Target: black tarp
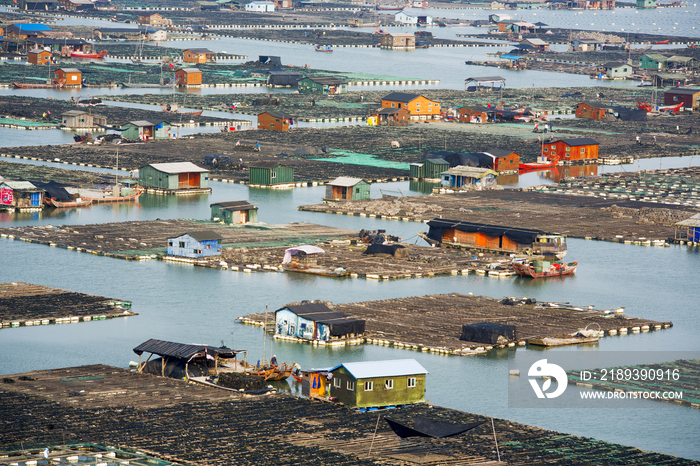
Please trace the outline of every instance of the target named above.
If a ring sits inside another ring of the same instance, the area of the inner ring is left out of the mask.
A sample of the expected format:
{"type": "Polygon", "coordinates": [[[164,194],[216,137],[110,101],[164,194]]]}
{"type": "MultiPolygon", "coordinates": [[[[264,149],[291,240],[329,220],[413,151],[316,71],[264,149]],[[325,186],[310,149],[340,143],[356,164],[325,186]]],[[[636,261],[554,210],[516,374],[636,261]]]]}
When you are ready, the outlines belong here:
{"type": "Polygon", "coordinates": [[[620,121],[647,121],[647,111],[639,109],[616,109],[620,121]]]}
{"type": "Polygon", "coordinates": [[[298,316],[311,321],[330,326],[330,336],[342,336],[352,334],[361,334],[365,332],[365,320],[352,317],[341,313],[335,312],[322,303],[306,303],[298,305],[290,305],[278,310],[281,310],[286,308],[298,316]]]}
{"type": "Polygon", "coordinates": [[[372,244],[362,253],[366,255],[377,254],[387,254],[396,257],[408,257],[408,251],[404,246],[396,244],[392,245],[372,244]]]}
{"type": "Polygon", "coordinates": [[[54,181],[46,182],[40,182],[32,181],[32,184],[36,186],[36,187],[45,191],[46,195],[49,199],[54,199],[60,202],[68,202],[73,200],[72,195],[64,188],[69,185],[59,183],[54,181]]]}
{"type": "MultiPolygon", "coordinates": [[[[203,358],[197,358],[190,361],[187,367],[187,373],[191,377],[209,376],[209,367],[214,367],[214,361],[203,358]]],[[[186,377],[186,360],[173,358],[168,358],[165,367],[164,376],[170,378],[181,379],[186,377]]],[[[162,376],[162,358],[157,358],[147,362],[141,372],[158,376],[162,376]]]]}
{"type": "Polygon", "coordinates": [[[515,242],[527,245],[531,244],[537,236],[543,234],[541,230],[536,230],[516,228],[494,225],[466,222],[461,222],[456,220],[442,219],[433,219],[426,224],[430,227],[428,237],[436,241],[442,241],[445,230],[452,228],[466,232],[478,232],[495,237],[503,235],[515,242]]]}
{"type": "Polygon", "coordinates": [[[473,423],[467,424],[438,421],[416,416],[414,419],[414,427],[410,427],[404,423],[385,418],[385,420],[396,434],[401,438],[414,437],[424,437],[441,438],[455,436],[473,429],[485,423],[487,421],[481,421],[473,423]]]}
{"type": "Polygon", "coordinates": [[[495,323],[484,322],[468,325],[463,325],[460,340],[489,344],[501,344],[516,340],[516,327],[511,325],[499,324],[495,323]]]}
{"type": "Polygon", "coordinates": [[[296,72],[274,71],[268,73],[267,81],[265,82],[269,85],[288,86],[294,87],[298,85],[298,81],[304,77],[302,73],[296,72]]]}

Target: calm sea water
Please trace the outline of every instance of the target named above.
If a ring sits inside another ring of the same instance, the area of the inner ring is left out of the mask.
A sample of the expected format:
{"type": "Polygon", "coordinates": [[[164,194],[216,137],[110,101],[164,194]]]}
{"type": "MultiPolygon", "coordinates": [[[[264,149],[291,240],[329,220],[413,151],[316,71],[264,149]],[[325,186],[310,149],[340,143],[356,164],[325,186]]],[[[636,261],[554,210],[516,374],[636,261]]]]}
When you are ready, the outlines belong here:
{"type": "MultiPolygon", "coordinates": [[[[159,262],[128,262],[0,238],[0,282],[23,281],[133,301],[138,316],[90,323],[0,330],[0,373],[7,374],[37,369],[101,363],[125,367],[136,356],[131,349],[149,338],[212,344],[248,349],[252,360],[263,356],[263,335],[260,329],[235,323],[235,317],[305,299],[326,299],[337,303],[452,292],[494,296],[532,296],[539,300],[563,301],[606,308],[625,306],[627,314],[675,323],[672,329],[646,334],[604,338],[597,347],[560,349],[551,351],[699,351],[700,322],[696,317],[699,299],[695,277],[700,253],[689,247],[654,248],[577,240],[569,240],[569,258],[581,261],[576,275],[562,280],[533,280],[462,276],[386,282],[343,280],[283,273],[242,274],[159,262]]],[[[315,348],[305,345],[267,341],[266,347],[282,360],[299,362],[304,368],[325,366],[339,362],[405,358],[415,358],[430,371],[426,398],[435,404],[700,460],[698,411],[674,406],[602,411],[511,409],[507,408],[508,361],[530,350],[505,350],[467,358],[448,357],[372,346],[345,348],[315,348]]],[[[209,218],[209,203],[243,198],[260,204],[260,221],[271,223],[303,221],[349,228],[384,228],[408,241],[415,241],[417,232],[426,229],[422,224],[299,212],[296,206],[320,202],[323,187],[276,191],[214,182],[211,196],[169,197],[144,195],[138,204],[30,214],[0,214],[0,225],[79,224],[163,218],[209,218]]],[[[230,39],[188,44],[256,57],[258,53],[282,55],[284,61],[330,69],[442,80],[440,87],[460,89],[467,76],[493,74],[488,70],[466,68],[464,59],[498,49],[430,49],[409,54],[365,49],[340,49],[332,54],[314,54],[308,46],[230,39]]],[[[537,19],[556,26],[602,29],[635,27],[653,33],[653,27],[678,28],[679,34],[691,35],[698,20],[695,6],[686,8],[643,11],[618,9],[614,12],[517,12],[526,19],[537,19]]],[[[499,71],[513,87],[597,84],[587,78],[532,71],[521,73],[499,71]]],[[[0,146],[59,143],[66,133],[47,131],[17,131],[0,128],[0,146]]],[[[639,162],[633,166],[599,167],[600,172],[695,165],[698,158],[672,158],[639,162]]],[[[509,181],[512,187],[552,182],[552,176],[532,174],[509,181]]],[[[407,182],[372,186],[373,197],[386,189],[412,195],[407,182]]],[[[42,90],[41,96],[70,98],[69,92],[42,90]]],[[[488,11],[465,10],[456,13],[486,18],[488,11]]],[[[435,34],[455,34],[459,28],[448,28],[435,34]]],[[[439,9],[433,16],[448,16],[448,12],[439,9]]],[[[2,89],[0,95],[23,93],[2,89]]],[[[230,92],[229,88],[202,91],[230,92]]],[[[266,92],[264,88],[239,88],[266,92]]]]}

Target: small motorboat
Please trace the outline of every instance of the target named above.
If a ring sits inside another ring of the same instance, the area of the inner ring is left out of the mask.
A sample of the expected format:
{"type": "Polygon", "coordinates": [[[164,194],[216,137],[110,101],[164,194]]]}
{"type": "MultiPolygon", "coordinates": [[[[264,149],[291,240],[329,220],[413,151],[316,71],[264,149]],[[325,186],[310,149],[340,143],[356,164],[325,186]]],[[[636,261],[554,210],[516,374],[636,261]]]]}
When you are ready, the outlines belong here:
{"type": "Polygon", "coordinates": [[[512,264],[514,271],[519,275],[524,277],[543,278],[568,275],[574,273],[578,265],[578,261],[565,263],[556,261],[551,261],[538,258],[515,258],[512,264]]]}
{"type": "Polygon", "coordinates": [[[332,53],[333,51],[333,49],[329,46],[316,45],[315,47],[315,51],[319,52],[332,53]]]}
{"type": "Polygon", "coordinates": [[[77,198],[72,201],[66,201],[64,202],[55,200],[54,198],[49,199],[49,204],[54,207],[59,208],[73,208],[86,207],[92,204],[92,199],[85,199],[77,198]]]}

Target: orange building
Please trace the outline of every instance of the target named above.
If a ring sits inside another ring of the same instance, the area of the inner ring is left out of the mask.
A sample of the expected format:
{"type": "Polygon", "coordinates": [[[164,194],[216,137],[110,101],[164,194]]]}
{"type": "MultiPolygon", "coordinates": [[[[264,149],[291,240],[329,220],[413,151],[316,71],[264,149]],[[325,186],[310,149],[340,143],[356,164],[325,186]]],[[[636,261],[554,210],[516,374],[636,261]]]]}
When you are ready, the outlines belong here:
{"type": "MultiPolygon", "coordinates": [[[[489,122],[488,114],[494,115],[494,111],[482,106],[476,106],[466,107],[466,106],[458,109],[458,121],[466,123],[485,123],[489,122]]],[[[494,120],[492,115],[491,122],[494,120]]]]}
{"type": "Polygon", "coordinates": [[[582,118],[602,120],[608,113],[612,113],[613,108],[603,104],[582,102],[576,105],[575,117],[582,118]]]}
{"type": "Polygon", "coordinates": [[[190,63],[207,63],[216,61],[213,58],[214,52],[208,49],[204,48],[194,48],[192,49],[185,49],[183,52],[183,62],[190,63]]]}
{"type": "Polygon", "coordinates": [[[179,86],[201,86],[202,82],[202,72],[197,68],[181,68],[176,71],[176,76],[177,82],[179,86]]]}
{"type": "Polygon", "coordinates": [[[493,163],[490,168],[495,171],[501,172],[508,171],[518,171],[519,167],[520,157],[517,153],[507,150],[493,149],[483,152],[487,155],[492,157],[493,163]]]}
{"type": "Polygon", "coordinates": [[[43,49],[37,48],[28,52],[28,62],[32,64],[39,65],[45,65],[51,62],[52,56],[52,52],[43,49]]]}
{"type": "Polygon", "coordinates": [[[157,27],[169,26],[173,24],[171,19],[163,18],[160,14],[154,13],[156,14],[147,14],[138,16],[138,23],[142,25],[146,25],[150,26],[157,27]]]}
{"type": "Polygon", "coordinates": [[[82,74],[80,70],[76,68],[61,68],[55,71],[55,79],[58,81],[65,81],[65,87],[81,87],[82,83],[82,74]]]}
{"type": "Polygon", "coordinates": [[[411,115],[411,119],[416,119],[439,118],[441,113],[441,108],[439,102],[432,101],[420,95],[394,92],[382,98],[382,108],[404,108],[408,109],[411,115]]]}
{"type": "Polygon", "coordinates": [[[598,155],[599,143],[591,138],[568,138],[546,143],[543,147],[542,151],[542,155],[551,159],[558,158],[559,160],[570,161],[593,159],[597,159],[598,155]]]}
{"type": "Polygon", "coordinates": [[[296,117],[280,112],[270,111],[258,115],[258,129],[262,129],[280,131],[288,131],[296,118],[296,117]]]}
{"type": "Polygon", "coordinates": [[[372,117],[375,119],[375,123],[381,125],[383,124],[390,125],[410,120],[410,113],[408,109],[404,108],[392,108],[384,108],[377,110],[372,113],[372,117]]]}

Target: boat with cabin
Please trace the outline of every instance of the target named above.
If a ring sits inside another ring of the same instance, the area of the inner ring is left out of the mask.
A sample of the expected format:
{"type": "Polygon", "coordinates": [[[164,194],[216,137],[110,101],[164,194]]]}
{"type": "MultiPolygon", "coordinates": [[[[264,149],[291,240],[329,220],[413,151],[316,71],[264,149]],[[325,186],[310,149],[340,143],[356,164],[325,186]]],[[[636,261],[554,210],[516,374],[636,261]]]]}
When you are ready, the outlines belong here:
{"type": "Polygon", "coordinates": [[[579,261],[567,262],[569,263],[547,260],[543,257],[530,257],[516,258],[512,261],[513,270],[519,275],[524,277],[539,278],[543,278],[561,276],[573,274],[576,270],[579,261]]]}
{"type": "Polygon", "coordinates": [[[70,53],[71,57],[76,58],[104,59],[108,52],[107,50],[103,50],[99,52],[94,51],[90,51],[86,52],[76,50],[70,53]]]}
{"type": "Polygon", "coordinates": [[[318,52],[332,53],[333,51],[332,47],[328,46],[318,45],[315,46],[315,51],[318,52]]]}

